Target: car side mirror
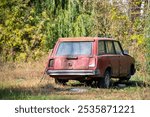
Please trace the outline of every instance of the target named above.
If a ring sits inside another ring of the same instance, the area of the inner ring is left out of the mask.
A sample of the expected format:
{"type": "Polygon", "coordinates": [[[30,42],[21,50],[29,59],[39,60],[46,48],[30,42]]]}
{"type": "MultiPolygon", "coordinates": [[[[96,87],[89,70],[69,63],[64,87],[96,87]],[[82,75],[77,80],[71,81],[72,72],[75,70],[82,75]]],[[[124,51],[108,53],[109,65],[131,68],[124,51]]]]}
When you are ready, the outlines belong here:
{"type": "Polygon", "coordinates": [[[129,55],[129,51],[128,50],[124,50],[124,54],[129,55]]]}

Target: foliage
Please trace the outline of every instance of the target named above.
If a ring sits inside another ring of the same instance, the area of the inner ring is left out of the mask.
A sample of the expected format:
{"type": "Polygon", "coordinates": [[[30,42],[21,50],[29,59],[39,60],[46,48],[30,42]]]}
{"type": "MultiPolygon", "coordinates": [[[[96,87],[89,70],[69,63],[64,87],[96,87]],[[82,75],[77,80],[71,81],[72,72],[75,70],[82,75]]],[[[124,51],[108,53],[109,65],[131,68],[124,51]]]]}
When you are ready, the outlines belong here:
{"type": "Polygon", "coordinates": [[[0,8],[1,13],[0,16],[1,14],[0,33],[1,31],[0,36],[1,53],[3,56],[3,60],[7,60],[5,61],[12,60],[19,60],[21,59],[27,61],[28,57],[32,55],[32,57],[36,56],[38,55],[36,55],[39,50],[43,49],[45,42],[46,37],[43,32],[44,26],[43,28],[43,23],[42,16],[36,16],[34,6],[33,8],[29,6],[29,1],[16,0],[12,0],[11,2],[8,0],[2,0],[4,1],[0,3],[1,9],[0,8]]]}
{"type": "Polygon", "coordinates": [[[128,1],[124,4],[123,0],[115,0],[111,1],[107,0],[102,1],[98,0],[10,0],[1,0],[0,5],[0,57],[2,61],[29,61],[32,59],[36,60],[42,56],[46,52],[50,49],[52,49],[56,42],[59,37],[68,37],[91,36],[100,36],[111,37],[115,38],[119,40],[123,43],[124,48],[130,49],[130,54],[136,58],[137,63],[137,67],[144,70],[146,69],[145,64],[147,60],[147,65],[149,65],[149,41],[148,32],[150,32],[149,23],[149,17],[147,18],[149,15],[147,11],[148,7],[148,1],[144,0],[134,0],[128,1]],[[138,53],[143,57],[142,60],[138,53]],[[147,53],[145,58],[144,52],[147,53]]]}
{"type": "MultiPolygon", "coordinates": [[[[145,29],[145,34],[146,42],[145,40],[146,46],[146,52],[147,66],[147,70],[150,75],[150,9],[149,9],[146,11],[148,12],[147,15],[148,16],[146,21],[147,27],[145,29]]],[[[149,8],[150,8],[150,2],[148,7],[149,8]]]]}

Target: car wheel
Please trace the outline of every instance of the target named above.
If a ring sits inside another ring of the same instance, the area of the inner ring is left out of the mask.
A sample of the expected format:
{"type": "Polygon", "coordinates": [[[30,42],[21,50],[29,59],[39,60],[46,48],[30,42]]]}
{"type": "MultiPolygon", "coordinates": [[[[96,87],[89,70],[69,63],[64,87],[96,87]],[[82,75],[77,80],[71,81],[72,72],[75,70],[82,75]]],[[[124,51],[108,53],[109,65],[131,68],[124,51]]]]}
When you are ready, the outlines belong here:
{"type": "Polygon", "coordinates": [[[62,85],[66,85],[66,82],[68,82],[68,80],[61,79],[55,78],[55,83],[58,84],[62,85]]]}
{"type": "Polygon", "coordinates": [[[109,88],[110,86],[110,80],[111,76],[109,71],[106,71],[104,75],[105,76],[101,78],[98,82],[98,87],[101,88],[109,88]]]}

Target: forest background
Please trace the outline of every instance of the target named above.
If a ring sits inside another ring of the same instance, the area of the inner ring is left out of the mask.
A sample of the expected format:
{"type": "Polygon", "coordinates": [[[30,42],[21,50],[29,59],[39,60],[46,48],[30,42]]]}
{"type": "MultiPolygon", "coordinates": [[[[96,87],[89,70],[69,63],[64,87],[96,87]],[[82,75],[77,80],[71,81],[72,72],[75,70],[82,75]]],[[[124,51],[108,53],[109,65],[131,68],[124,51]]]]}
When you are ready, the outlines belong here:
{"type": "Polygon", "coordinates": [[[55,43],[59,37],[72,37],[91,36],[108,37],[112,37],[120,41],[125,49],[130,51],[128,52],[134,57],[136,61],[136,67],[138,74],[138,76],[143,78],[143,81],[150,81],[150,0],[0,0],[0,65],[3,66],[7,63],[31,63],[35,61],[39,61],[43,56],[48,55],[48,51],[54,47],[55,43]]]}

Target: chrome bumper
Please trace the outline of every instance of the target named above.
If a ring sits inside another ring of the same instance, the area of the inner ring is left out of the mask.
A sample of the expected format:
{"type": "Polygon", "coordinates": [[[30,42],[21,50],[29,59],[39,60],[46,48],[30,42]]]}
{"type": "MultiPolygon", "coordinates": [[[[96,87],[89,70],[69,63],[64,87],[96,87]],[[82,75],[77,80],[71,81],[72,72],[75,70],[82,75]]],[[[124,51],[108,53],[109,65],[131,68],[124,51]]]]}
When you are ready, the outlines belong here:
{"type": "Polygon", "coordinates": [[[100,71],[98,70],[47,70],[47,74],[51,76],[58,76],[67,75],[71,75],[76,76],[74,75],[80,76],[84,76],[89,75],[93,76],[94,75],[100,75],[100,71]]]}

